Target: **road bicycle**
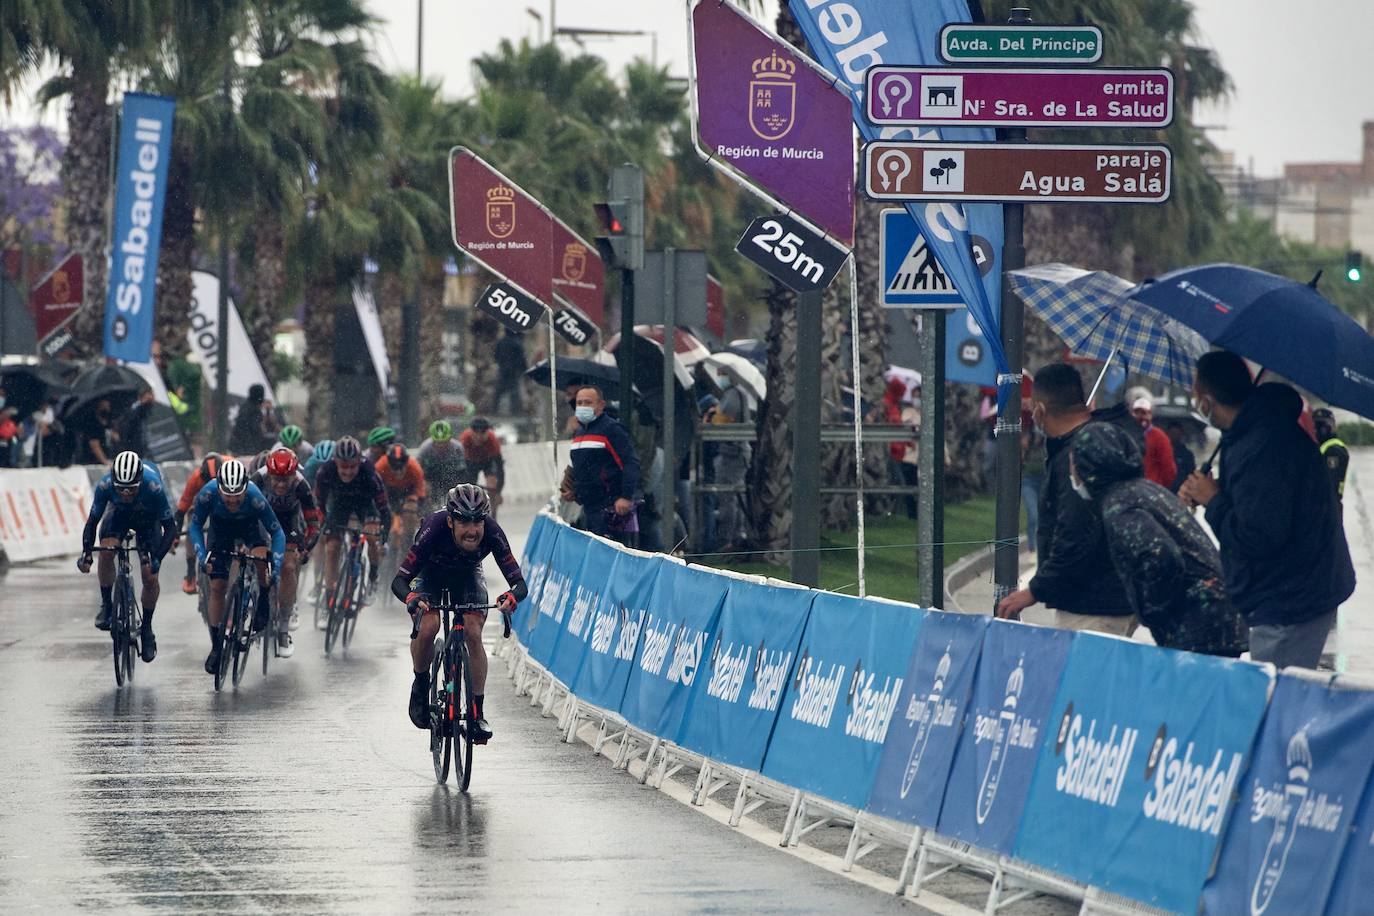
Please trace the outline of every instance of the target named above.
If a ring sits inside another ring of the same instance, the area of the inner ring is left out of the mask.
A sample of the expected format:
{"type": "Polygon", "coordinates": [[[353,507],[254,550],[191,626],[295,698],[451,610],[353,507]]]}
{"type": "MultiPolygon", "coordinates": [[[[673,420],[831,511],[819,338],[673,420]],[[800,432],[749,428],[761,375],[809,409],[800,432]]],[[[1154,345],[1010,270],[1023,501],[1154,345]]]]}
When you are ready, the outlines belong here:
{"type": "MultiPolygon", "coordinates": [[[[243,550],[237,550],[228,554],[229,559],[238,561],[226,596],[223,617],[219,627],[219,662],[214,675],[214,689],[219,692],[227,677],[232,676],[232,685],[238,687],[249,662],[254,637],[252,622],[260,586],[252,563],[269,564],[272,560],[255,556],[243,550]]],[[[266,659],[264,659],[264,675],[266,671],[266,659]]],[[[261,632],[267,633],[271,625],[261,632]]]]}
{"type": "MultiPolygon", "coordinates": [[[[430,667],[430,748],[437,782],[446,783],[452,762],[461,791],[467,792],[472,778],[472,758],[474,742],[469,725],[477,719],[471,671],[463,621],[464,613],[492,610],[499,605],[452,604],[445,592],[438,603],[430,603],[431,610],[441,613],[442,625],[435,637],[434,652],[430,667]],[[461,749],[455,756],[455,745],[462,741],[461,749]]],[[[509,614],[503,613],[503,638],[509,638],[511,631],[509,614]]],[[[420,615],[416,614],[412,631],[412,640],[418,634],[420,615]]]]}
{"type": "Polygon", "coordinates": [[[112,603],[110,626],[116,685],[121,688],[126,682],[132,684],[140,651],[140,637],[142,621],[142,612],[134,594],[132,573],[129,554],[135,551],[133,535],[127,533],[119,546],[111,547],[95,546],[93,550],[113,553],[115,557],[116,575],[111,595],[112,603]]]}
{"type": "Polygon", "coordinates": [[[349,647],[356,627],[358,611],[367,603],[370,567],[367,550],[369,536],[360,529],[351,527],[344,530],[345,549],[341,552],[335,590],[326,589],[327,615],[325,633],[325,653],[328,658],[336,643],[341,641],[345,652],[349,647]]]}

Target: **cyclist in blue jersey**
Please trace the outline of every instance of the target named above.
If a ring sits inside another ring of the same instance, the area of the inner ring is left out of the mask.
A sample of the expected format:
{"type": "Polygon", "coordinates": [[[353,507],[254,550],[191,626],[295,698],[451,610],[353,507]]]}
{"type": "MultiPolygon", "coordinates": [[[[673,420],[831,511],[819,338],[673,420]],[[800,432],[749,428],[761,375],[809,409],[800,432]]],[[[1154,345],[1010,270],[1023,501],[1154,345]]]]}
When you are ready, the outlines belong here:
{"type": "Polygon", "coordinates": [[[217,478],[204,486],[196,497],[189,534],[198,562],[206,567],[210,582],[207,615],[211,641],[211,651],[205,662],[206,673],[216,674],[220,652],[220,624],[223,618],[230,563],[229,554],[239,542],[255,557],[266,558],[268,550],[264,532],[271,536],[271,573],[264,564],[256,564],[260,588],[252,625],[255,633],[266,627],[270,618],[270,587],[279,577],[285,549],[285,534],[267,499],[258,487],[249,481],[245,466],[234,458],[221,464],[217,478]],[[205,529],[208,521],[208,547],[205,529]]]}
{"type": "MultiPolygon", "coordinates": [[[[143,461],[134,451],[125,451],[118,454],[96,487],[92,506],[83,532],[82,553],[76,565],[83,574],[88,573],[92,564],[92,549],[99,526],[100,547],[117,547],[128,532],[133,531],[141,561],[143,621],[140,636],[140,655],[145,662],[151,662],[156,654],[156,643],[152,628],[153,615],[160,592],[157,574],[162,560],[175,538],[177,529],[161,476],[154,464],[143,461]]],[[[98,629],[109,630],[115,570],[114,554],[102,550],[97,566],[102,605],[94,623],[98,629]]]]}

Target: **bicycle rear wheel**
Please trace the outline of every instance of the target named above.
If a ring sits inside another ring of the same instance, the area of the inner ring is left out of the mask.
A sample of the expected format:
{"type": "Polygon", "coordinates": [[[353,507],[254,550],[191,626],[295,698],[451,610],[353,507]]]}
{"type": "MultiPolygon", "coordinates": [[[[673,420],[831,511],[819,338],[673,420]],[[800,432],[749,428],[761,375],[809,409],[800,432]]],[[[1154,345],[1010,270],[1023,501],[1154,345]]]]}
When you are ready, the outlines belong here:
{"type": "Polygon", "coordinates": [[[214,691],[220,691],[232,666],[232,645],[237,639],[237,634],[233,624],[234,616],[232,606],[226,606],[223,618],[218,628],[220,634],[218,663],[214,676],[214,691]]]}
{"type": "Polygon", "coordinates": [[[350,593],[349,614],[345,615],[342,624],[342,644],[345,651],[350,647],[353,635],[356,628],[358,612],[363,603],[363,594],[365,587],[362,575],[354,576],[353,586],[350,593]]]}
{"type": "Polygon", "coordinates": [[[429,707],[430,711],[430,747],[436,778],[441,785],[448,779],[453,746],[452,728],[448,724],[448,692],[445,686],[445,643],[442,636],[436,636],[434,653],[430,667],[429,707]]]}
{"type": "Polygon", "coordinates": [[[262,673],[264,677],[268,674],[269,657],[274,654],[277,636],[279,612],[277,608],[277,600],[279,596],[275,594],[269,597],[269,606],[271,611],[267,628],[261,635],[262,653],[262,673]]]}
{"type": "Polygon", "coordinates": [[[472,777],[473,746],[472,725],[476,717],[471,671],[465,638],[459,641],[458,650],[455,654],[461,670],[455,680],[453,687],[456,702],[454,707],[461,712],[462,728],[454,737],[458,759],[456,766],[460,788],[464,793],[468,790],[472,777]]]}

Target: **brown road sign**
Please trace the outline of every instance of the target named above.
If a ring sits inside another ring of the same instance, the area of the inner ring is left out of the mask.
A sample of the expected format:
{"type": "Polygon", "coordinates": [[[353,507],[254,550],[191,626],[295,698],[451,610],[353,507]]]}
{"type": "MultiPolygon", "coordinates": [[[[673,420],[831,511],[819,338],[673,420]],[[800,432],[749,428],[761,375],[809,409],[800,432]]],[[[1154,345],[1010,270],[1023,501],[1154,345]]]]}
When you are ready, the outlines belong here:
{"type": "Polygon", "coordinates": [[[1161,203],[1170,198],[1171,154],[1168,146],[1152,145],[961,144],[918,141],[878,141],[864,146],[864,190],[874,200],[922,201],[1161,203]]]}

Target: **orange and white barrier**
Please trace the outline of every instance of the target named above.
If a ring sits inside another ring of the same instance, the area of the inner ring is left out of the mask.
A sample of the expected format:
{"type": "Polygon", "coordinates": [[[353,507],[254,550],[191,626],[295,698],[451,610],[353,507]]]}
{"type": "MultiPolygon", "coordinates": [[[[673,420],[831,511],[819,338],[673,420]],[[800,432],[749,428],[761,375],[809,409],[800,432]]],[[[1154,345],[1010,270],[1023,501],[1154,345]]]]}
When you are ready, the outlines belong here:
{"type": "Polygon", "coordinates": [[[0,470],[0,550],[11,563],[77,554],[80,549],[80,539],[92,499],[92,487],[86,470],[82,467],[0,470]]]}

